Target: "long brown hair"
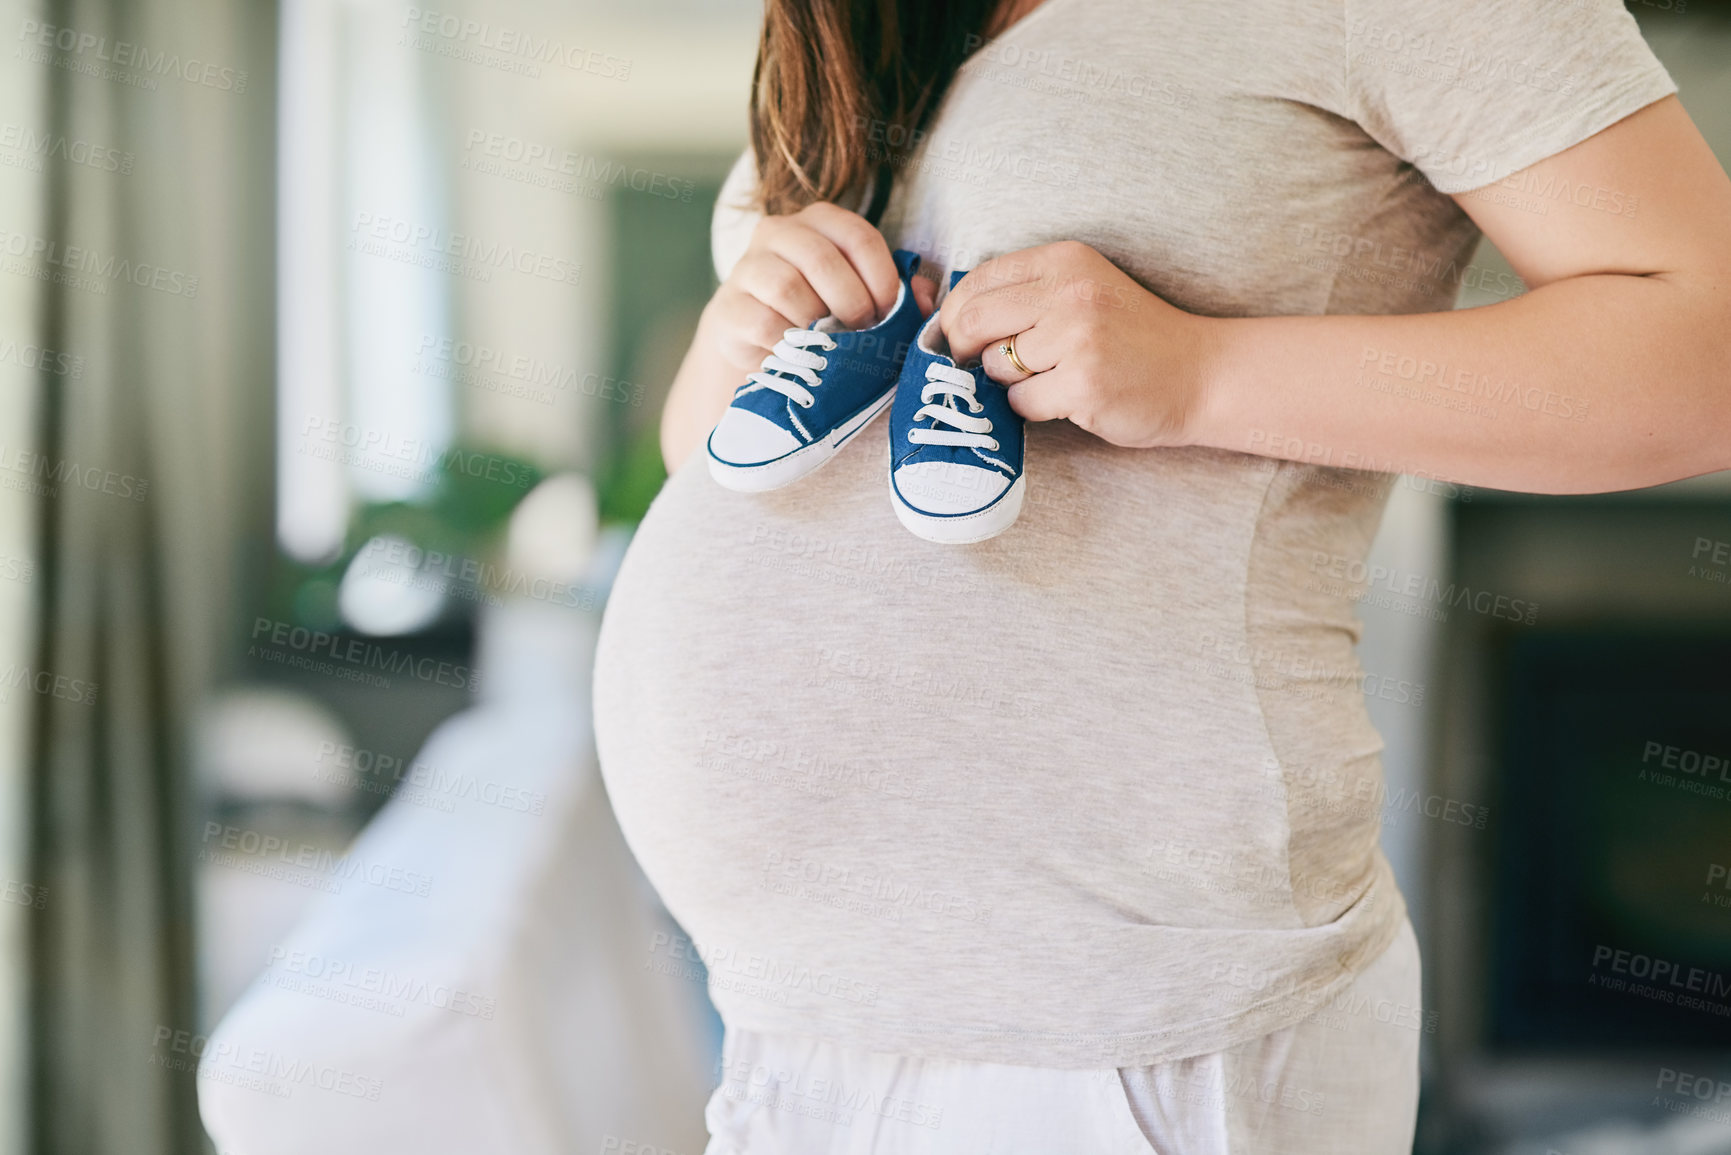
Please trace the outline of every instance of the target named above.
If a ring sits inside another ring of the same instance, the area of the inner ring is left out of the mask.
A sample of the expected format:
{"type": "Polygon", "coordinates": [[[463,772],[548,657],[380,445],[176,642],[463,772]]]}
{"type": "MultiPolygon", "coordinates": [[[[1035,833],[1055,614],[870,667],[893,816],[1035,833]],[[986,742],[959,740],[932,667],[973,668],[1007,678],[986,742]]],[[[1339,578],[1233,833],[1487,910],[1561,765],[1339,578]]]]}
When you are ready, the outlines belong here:
{"type": "Polygon", "coordinates": [[[765,0],[765,17],[753,82],[750,139],[758,167],[757,206],[772,214],[787,214],[812,203],[862,195],[870,177],[873,201],[865,214],[875,222],[882,208],[895,167],[917,147],[942,96],[966,56],[978,45],[1000,0],[765,0]]]}

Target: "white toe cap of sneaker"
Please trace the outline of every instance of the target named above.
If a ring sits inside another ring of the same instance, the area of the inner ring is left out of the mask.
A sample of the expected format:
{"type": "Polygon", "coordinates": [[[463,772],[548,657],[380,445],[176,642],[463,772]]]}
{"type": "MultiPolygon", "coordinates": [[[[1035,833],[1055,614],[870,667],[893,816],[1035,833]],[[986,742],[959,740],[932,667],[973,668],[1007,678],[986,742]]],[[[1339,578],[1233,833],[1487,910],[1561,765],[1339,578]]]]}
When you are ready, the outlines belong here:
{"type": "Polygon", "coordinates": [[[1005,492],[1012,480],[1000,470],[951,462],[921,462],[903,465],[895,471],[896,488],[906,504],[925,513],[940,515],[964,514],[985,508],[1005,492]]]}
{"type": "Polygon", "coordinates": [[[748,465],[775,460],[803,446],[794,434],[757,413],[729,406],[711,436],[710,448],[713,455],[724,462],[737,465],[748,465]]]}

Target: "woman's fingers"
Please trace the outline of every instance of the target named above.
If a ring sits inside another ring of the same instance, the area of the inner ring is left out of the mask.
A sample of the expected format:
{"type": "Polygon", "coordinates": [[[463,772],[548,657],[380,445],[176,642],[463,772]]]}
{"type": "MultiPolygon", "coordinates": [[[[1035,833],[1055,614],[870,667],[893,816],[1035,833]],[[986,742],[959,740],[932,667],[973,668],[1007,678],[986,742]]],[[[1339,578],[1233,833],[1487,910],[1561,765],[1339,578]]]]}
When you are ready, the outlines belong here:
{"type": "Polygon", "coordinates": [[[1005,385],[1012,385],[1053,369],[1059,362],[1059,344],[1052,339],[1050,326],[1044,327],[1037,323],[1032,327],[1010,337],[995,340],[984,349],[981,355],[983,365],[989,377],[1005,385]],[[1016,357],[1028,371],[1019,370],[1007,354],[1006,346],[1013,347],[1016,357]]]}
{"type": "MultiPolygon", "coordinates": [[[[975,274],[969,273],[946,298],[940,309],[941,323],[952,356],[960,365],[980,356],[987,346],[1034,327],[1045,310],[1039,299],[1012,284],[986,290],[964,292],[975,274]]],[[[1022,353],[1022,346],[1018,344],[1018,354],[1029,368],[1040,369],[1022,353]]]]}
{"type": "Polygon", "coordinates": [[[785,316],[745,291],[730,291],[718,294],[711,306],[715,328],[717,348],[726,362],[743,374],[757,370],[772,347],[794,323],[785,316]]]}
{"type": "Polygon", "coordinates": [[[1126,278],[1095,250],[1078,241],[1061,241],[1017,251],[984,261],[968,273],[943,302],[944,330],[957,359],[978,356],[987,344],[1034,327],[1042,318],[1054,315],[1074,315],[1078,306],[1088,306],[1125,296],[1126,278]]]}
{"type": "Polygon", "coordinates": [[[829,315],[851,330],[868,327],[889,312],[899,295],[900,278],[886,240],[865,218],[832,204],[816,203],[788,216],[767,216],[758,222],[748,249],[735,265],[726,287],[762,306],[754,310],[735,300],[719,311],[716,320],[731,363],[739,364],[749,350],[759,349],[754,365],[788,328],[807,327],[829,315]],[[781,326],[772,333],[765,330],[776,320],[781,326]]]}
{"type": "Polygon", "coordinates": [[[768,249],[795,269],[822,303],[823,312],[817,315],[833,315],[850,330],[868,327],[876,321],[878,310],[870,289],[840,248],[824,234],[793,221],[784,227],[772,230],[767,240],[768,249]]]}
{"type": "Polygon", "coordinates": [[[844,326],[855,329],[868,327],[889,312],[898,297],[900,277],[884,237],[859,215],[830,204],[816,203],[787,217],[765,217],[755,230],[751,247],[737,265],[733,280],[743,289],[804,327],[827,315],[834,315],[844,326]]]}
{"type": "Polygon", "coordinates": [[[1058,369],[1048,372],[1042,372],[1010,386],[1007,397],[1012,409],[1026,420],[1037,422],[1067,418],[1076,413],[1080,387],[1073,374],[1058,369]]]}
{"type": "Polygon", "coordinates": [[[749,250],[739,261],[730,280],[740,290],[788,320],[791,326],[808,327],[829,312],[829,307],[814,289],[803,272],[785,257],[766,248],[749,250]]]}
{"type": "Polygon", "coordinates": [[[827,202],[818,202],[804,208],[792,218],[805,224],[830,241],[845,257],[873,300],[875,317],[885,317],[894,305],[899,292],[900,280],[889,245],[877,228],[860,215],[827,202]]]}

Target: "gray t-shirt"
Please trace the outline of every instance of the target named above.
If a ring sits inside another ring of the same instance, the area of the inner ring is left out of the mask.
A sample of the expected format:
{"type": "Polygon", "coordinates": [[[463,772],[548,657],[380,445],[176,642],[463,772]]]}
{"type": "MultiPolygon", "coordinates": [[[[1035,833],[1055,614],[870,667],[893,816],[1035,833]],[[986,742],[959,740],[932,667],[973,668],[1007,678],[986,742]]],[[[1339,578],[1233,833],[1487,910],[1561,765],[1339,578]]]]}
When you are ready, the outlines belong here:
{"type": "MultiPolygon", "coordinates": [[[[1218,1050],[1301,1021],[1388,945],[1406,913],[1378,840],[1385,791],[1367,695],[1421,705],[1422,688],[1359,667],[1353,603],[1391,481],[1388,462],[1330,456],[1322,466],[1203,448],[1124,450],[1060,421],[1027,429],[1027,504],[1012,530],[974,547],[936,546],[904,531],[889,504],[884,425],[871,427],[817,474],[768,495],[737,494],[713,483],[698,452],[667,482],[635,536],[607,608],[595,670],[596,731],[605,780],[631,848],[710,969],[710,990],[725,1022],[761,1031],[816,1034],[869,1050],[1054,1067],[1138,1066],[1218,1050]]],[[[1186,3],[1049,0],[972,57],[897,183],[882,226],[888,239],[946,270],[1060,238],[1086,241],[1151,291],[1187,310],[1214,315],[1405,313],[1450,309],[1478,232],[1446,193],[1480,189],[1545,212],[1639,211],[1622,193],[1543,185],[1518,172],[1676,90],[1617,0],[1186,3]]],[[[739,200],[753,172],[742,157],[716,211],[716,257],[724,275],[752,225],[739,200]]],[[[1405,385],[1401,350],[1371,351],[1367,391],[1405,385]]],[[[1518,400],[1483,393],[1460,400],[1487,411],[1518,400]]]]}

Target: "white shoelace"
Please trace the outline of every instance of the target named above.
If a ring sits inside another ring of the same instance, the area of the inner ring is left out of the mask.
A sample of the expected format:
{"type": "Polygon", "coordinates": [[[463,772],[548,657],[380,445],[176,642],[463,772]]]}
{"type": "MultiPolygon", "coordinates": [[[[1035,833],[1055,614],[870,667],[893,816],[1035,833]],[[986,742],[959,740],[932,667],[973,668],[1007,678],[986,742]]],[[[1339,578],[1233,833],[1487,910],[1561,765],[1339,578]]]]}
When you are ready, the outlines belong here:
{"type": "Polygon", "coordinates": [[[814,329],[789,328],[765,359],[759,372],[752,373],[736,395],[741,395],[755,388],[766,388],[781,394],[802,407],[809,408],[816,402],[810,390],[822,383],[817,372],[828,367],[828,360],[811,349],[833,350],[837,343],[825,333],[814,329]],[[789,374],[799,379],[795,380],[781,374],[789,374]]]}
{"type": "Polygon", "coordinates": [[[922,406],[914,416],[915,422],[928,419],[952,428],[912,428],[907,437],[914,443],[965,447],[975,449],[998,449],[998,442],[989,435],[993,425],[989,418],[969,415],[956,406],[955,402],[959,397],[975,415],[985,408],[975,395],[975,378],[965,370],[935,362],[927,367],[927,380],[921,391],[922,406]],[[944,397],[944,403],[935,403],[934,398],[944,397]]]}

